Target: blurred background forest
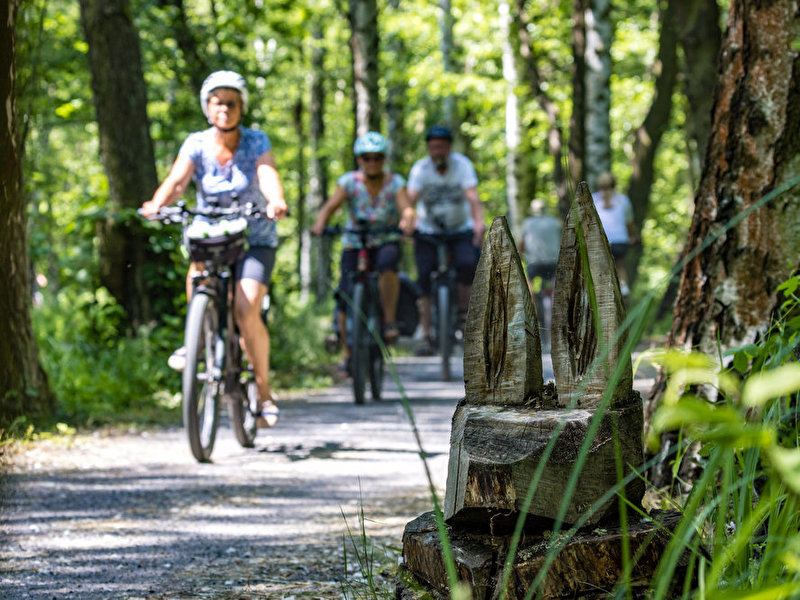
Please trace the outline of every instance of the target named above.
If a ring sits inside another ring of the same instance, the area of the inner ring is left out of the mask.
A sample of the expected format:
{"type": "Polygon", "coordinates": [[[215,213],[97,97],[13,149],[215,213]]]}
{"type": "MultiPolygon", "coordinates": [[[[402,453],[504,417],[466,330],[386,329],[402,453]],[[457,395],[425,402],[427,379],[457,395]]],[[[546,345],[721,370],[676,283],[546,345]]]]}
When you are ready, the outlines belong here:
{"type": "MultiPolygon", "coordinates": [[[[330,286],[337,250],[322,247],[306,233],[316,211],[340,174],[354,167],[351,142],[363,129],[378,129],[390,138],[390,168],[404,175],[425,152],[424,129],[435,123],[449,124],[456,133],[456,148],[474,161],[487,220],[503,214],[518,228],[533,197],[543,198],[554,214],[565,214],[572,185],[610,169],[632,199],[642,240],[632,261],[636,268],[633,301],[664,283],[685,245],[706,140],[719,45],[728,7],[726,1],[634,0],[614,4],[595,0],[450,0],[308,1],[138,0],[106,2],[51,0],[23,0],[17,15],[17,106],[25,200],[29,210],[28,240],[32,269],[38,281],[33,319],[41,360],[58,401],[55,417],[73,424],[92,424],[116,418],[161,419],[177,405],[178,376],[166,369],[166,357],[182,341],[185,266],[177,231],[142,225],[134,213],[167,172],[184,138],[205,125],[197,96],[201,81],[214,69],[233,69],[245,75],[251,89],[246,125],[264,130],[270,136],[292,214],[278,225],[282,240],[273,285],[273,368],[278,388],[314,385],[327,377],[322,341],[330,320],[330,286]],[[115,281],[109,274],[132,239],[143,253],[139,288],[115,281]],[[101,65],[114,42],[134,46],[140,46],[122,65],[101,65]],[[137,88],[145,92],[144,137],[133,130],[137,88]],[[119,92],[115,103],[103,105],[98,96],[119,92]]],[[[650,334],[664,334],[670,327],[671,306],[668,301],[650,334]]]]}

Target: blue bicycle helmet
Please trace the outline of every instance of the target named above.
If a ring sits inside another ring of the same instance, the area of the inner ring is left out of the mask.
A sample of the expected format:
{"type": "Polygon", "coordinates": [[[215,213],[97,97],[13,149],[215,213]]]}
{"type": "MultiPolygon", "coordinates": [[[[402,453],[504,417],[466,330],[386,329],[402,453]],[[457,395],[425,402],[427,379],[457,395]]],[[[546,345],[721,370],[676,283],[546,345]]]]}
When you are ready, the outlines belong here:
{"type": "Polygon", "coordinates": [[[439,125],[435,125],[427,130],[425,138],[426,142],[432,139],[442,139],[451,142],[453,141],[453,135],[450,129],[444,126],[439,125]]]}
{"type": "Polygon", "coordinates": [[[385,154],[387,147],[387,140],[379,132],[370,131],[358,137],[354,144],[353,150],[356,157],[366,153],[385,154]]]}

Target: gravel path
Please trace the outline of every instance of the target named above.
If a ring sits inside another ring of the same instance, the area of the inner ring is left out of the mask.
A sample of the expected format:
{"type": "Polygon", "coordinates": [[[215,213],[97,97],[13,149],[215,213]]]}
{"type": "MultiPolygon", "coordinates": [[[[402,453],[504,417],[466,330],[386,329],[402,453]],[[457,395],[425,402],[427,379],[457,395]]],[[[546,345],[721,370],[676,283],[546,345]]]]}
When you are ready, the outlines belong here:
{"type": "MultiPolygon", "coordinates": [[[[396,386],[387,376],[385,400],[355,407],[348,384],[316,392],[283,398],[279,426],[259,434],[254,450],[240,448],[226,422],[220,431],[211,464],[199,464],[192,458],[182,428],[104,432],[39,441],[16,448],[4,457],[0,522],[0,599],[171,599],[175,598],[280,599],[342,598],[342,582],[358,583],[351,542],[360,535],[359,513],[363,508],[366,535],[376,546],[376,563],[380,568],[397,563],[403,528],[408,521],[431,508],[424,468],[396,386]]],[[[461,360],[453,360],[455,383],[439,383],[437,359],[398,358],[396,364],[421,435],[434,483],[443,498],[449,447],[450,421],[457,401],[463,396],[461,360]]],[[[545,378],[552,377],[549,356],[545,356],[545,378]]],[[[637,388],[648,389],[651,380],[638,380],[637,388]]]]}
{"type": "MultiPolygon", "coordinates": [[[[32,443],[17,449],[6,459],[0,528],[0,598],[117,598],[339,598],[342,580],[355,581],[348,526],[359,540],[359,511],[363,508],[367,535],[395,561],[404,523],[431,508],[424,469],[396,386],[387,378],[385,401],[354,406],[348,385],[283,399],[279,426],[260,434],[252,451],[239,447],[226,422],[220,430],[211,465],[194,462],[182,429],[100,432],[32,443]],[[345,543],[350,576],[345,576],[345,543]]],[[[442,495],[446,474],[450,421],[456,402],[464,394],[459,360],[454,384],[437,382],[436,359],[401,358],[396,361],[421,434],[435,483],[442,495]]]]}

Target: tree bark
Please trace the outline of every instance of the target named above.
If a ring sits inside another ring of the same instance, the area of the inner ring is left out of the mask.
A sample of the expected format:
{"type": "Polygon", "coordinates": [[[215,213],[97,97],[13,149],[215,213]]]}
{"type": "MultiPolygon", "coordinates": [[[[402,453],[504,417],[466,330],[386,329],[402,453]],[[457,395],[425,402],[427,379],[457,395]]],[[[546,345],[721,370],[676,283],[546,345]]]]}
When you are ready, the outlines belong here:
{"type": "Polygon", "coordinates": [[[0,431],[21,415],[47,412],[53,405],[54,399],[48,385],[47,377],[41,366],[30,314],[31,300],[31,288],[29,259],[27,250],[26,215],[22,186],[21,159],[19,149],[15,92],[16,69],[15,64],[16,43],[15,28],[18,0],[10,0],[0,5],[0,70],[9,76],[0,78],[0,96],[3,108],[0,112],[0,146],[3,150],[0,165],[0,277],[4,283],[0,288],[0,339],[4,340],[0,345],[0,431]]]}
{"type": "Polygon", "coordinates": [[[611,170],[610,123],[610,109],[611,97],[610,90],[612,29],[610,15],[611,5],[610,0],[589,0],[585,15],[586,41],[585,65],[586,71],[586,160],[585,164],[586,176],[590,189],[594,190],[596,178],[600,173],[611,170]]]}
{"type": "Polygon", "coordinates": [[[376,0],[349,0],[349,16],[351,31],[350,43],[352,54],[354,96],[355,100],[355,126],[356,136],[371,131],[380,131],[380,122],[378,74],[378,58],[379,42],[377,18],[378,12],[376,0]]]}
{"type": "MultiPolygon", "coordinates": [[[[776,289],[800,264],[800,189],[797,185],[750,213],[729,230],[730,222],[755,206],[767,193],[788,182],[797,175],[800,151],[800,52],[791,46],[800,23],[799,0],[779,0],[769,3],[753,3],[746,0],[734,0],[731,5],[727,31],[722,47],[720,66],[714,97],[711,134],[701,181],[695,196],[695,209],[684,254],[686,262],[682,271],[672,327],[668,339],[668,346],[702,351],[715,357],[730,348],[757,341],[768,329],[771,314],[778,304],[776,289]]],[[[651,392],[646,412],[650,417],[665,386],[662,374],[651,392]]]]}
{"type": "Polygon", "coordinates": [[[141,63],[139,40],[132,18],[128,0],[80,0],[81,22],[89,48],[88,55],[95,109],[98,125],[100,154],[109,184],[109,200],[105,219],[98,224],[100,280],[121,306],[126,309],[130,323],[135,326],[151,318],[150,301],[141,272],[145,257],[145,238],[135,219],[119,219],[119,210],[136,208],[151,195],[158,184],[146,110],[146,94],[141,63]]]}

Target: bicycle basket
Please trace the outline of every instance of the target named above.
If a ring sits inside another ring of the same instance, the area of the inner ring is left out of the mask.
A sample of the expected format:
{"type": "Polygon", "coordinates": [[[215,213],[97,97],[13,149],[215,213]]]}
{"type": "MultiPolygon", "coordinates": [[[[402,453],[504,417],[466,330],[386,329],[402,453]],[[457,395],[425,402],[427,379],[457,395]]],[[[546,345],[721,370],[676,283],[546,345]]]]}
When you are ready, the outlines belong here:
{"type": "Polygon", "coordinates": [[[242,257],[247,247],[248,222],[245,218],[226,219],[215,222],[202,221],[196,220],[186,230],[185,241],[191,261],[203,262],[210,261],[222,263],[234,263],[242,257]]]}

